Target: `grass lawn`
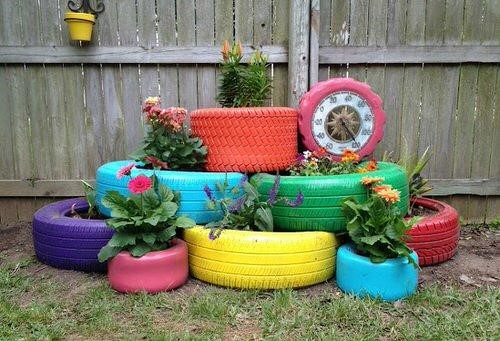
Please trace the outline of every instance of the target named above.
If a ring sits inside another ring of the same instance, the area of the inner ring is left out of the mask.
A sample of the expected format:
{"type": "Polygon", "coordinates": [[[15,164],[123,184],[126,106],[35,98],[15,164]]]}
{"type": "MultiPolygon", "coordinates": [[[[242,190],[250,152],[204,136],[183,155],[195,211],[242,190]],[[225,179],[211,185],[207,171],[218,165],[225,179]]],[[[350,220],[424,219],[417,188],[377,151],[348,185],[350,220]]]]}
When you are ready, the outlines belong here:
{"type": "MultiPolygon", "coordinates": [[[[191,279],[188,284],[176,291],[154,295],[121,295],[109,288],[105,276],[52,269],[36,261],[29,241],[29,226],[19,226],[21,238],[25,241],[0,250],[0,339],[67,339],[71,340],[90,339],[158,339],[162,340],[221,339],[319,340],[346,339],[352,340],[379,339],[412,340],[441,339],[445,340],[500,339],[500,318],[499,314],[500,288],[495,280],[498,276],[496,264],[486,272],[478,273],[471,270],[465,274],[475,282],[462,283],[457,276],[466,269],[453,264],[455,259],[440,266],[424,268],[418,294],[403,302],[389,303],[366,299],[362,300],[340,293],[333,283],[326,283],[300,290],[286,290],[265,292],[232,290],[213,286],[191,279]],[[477,280],[489,274],[490,283],[477,280]]],[[[498,232],[480,229],[472,230],[462,235],[460,258],[469,253],[474,261],[474,252],[468,249],[468,242],[487,239],[488,244],[481,244],[487,252],[490,244],[498,242],[498,232]]],[[[485,263],[498,261],[498,251],[494,249],[492,254],[480,253],[485,263]]]]}

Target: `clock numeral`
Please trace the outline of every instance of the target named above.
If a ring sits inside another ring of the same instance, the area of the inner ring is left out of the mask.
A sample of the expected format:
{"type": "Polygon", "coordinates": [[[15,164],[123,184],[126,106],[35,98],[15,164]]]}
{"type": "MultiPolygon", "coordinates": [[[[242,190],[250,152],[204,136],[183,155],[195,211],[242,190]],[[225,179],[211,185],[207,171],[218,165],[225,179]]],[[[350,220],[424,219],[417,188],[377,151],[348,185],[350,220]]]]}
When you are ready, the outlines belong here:
{"type": "Polygon", "coordinates": [[[351,95],[347,95],[345,98],[346,103],[347,102],[350,102],[352,100],[352,96],[351,95]]]}
{"type": "Polygon", "coordinates": [[[363,129],[361,133],[363,135],[371,135],[372,131],[371,129],[363,129]]]}
{"type": "Polygon", "coordinates": [[[322,105],[320,108],[320,112],[324,112],[324,108],[322,105]]]}
{"type": "Polygon", "coordinates": [[[359,101],[358,102],[357,106],[361,108],[365,106],[365,102],[361,100],[359,101]]]}
{"type": "Polygon", "coordinates": [[[360,147],[360,143],[358,142],[352,142],[351,146],[352,148],[356,148],[356,149],[360,147]]]}
{"type": "Polygon", "coordinates": [[[327,143],[326,146],[327,149],[332,149],[333,148],[333,144],[331,143],[327,143]]]}
{"type": "Polygon", "coordinates": [[[370,115],[366,115],[365,117],[364,115],[364,121],[367,121],[368,122],[372,120],[372,117],[370,115]]]}
{"type": "Polygon", "coordinates": [[[315,121],[314,119],[314,124],[317,125],[321,125],[323,123],[323,119],[316,119],[315,121]]]}
{"type": "Polygon", "coordinates": [[[318,139],[323,139],[325,137],[325,133],[319,133],[316,135],[318,139]]]}
{"type": "Polygon", "coordinates": [[[337,98],[335,96],[331,96],[330,99],[330,103],[336,103],[337,102],[337,98]]]}

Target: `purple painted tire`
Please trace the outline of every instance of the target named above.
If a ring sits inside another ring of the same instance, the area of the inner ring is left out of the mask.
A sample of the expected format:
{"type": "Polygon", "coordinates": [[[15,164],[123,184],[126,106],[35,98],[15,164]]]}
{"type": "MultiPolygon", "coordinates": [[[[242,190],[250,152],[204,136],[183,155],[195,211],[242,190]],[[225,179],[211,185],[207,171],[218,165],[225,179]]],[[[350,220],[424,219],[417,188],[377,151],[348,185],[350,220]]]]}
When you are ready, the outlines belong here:
{"type": "Polygon", "coordinates": [[[98,262],[97,256],[101,248],[106,245],[113,234],[113,230],[107,227],[104,220],[92,219],[76,219],[68,217],[71,207],[75,205],[75,211],[82,211],[88,208],[86,200],[82,198],[75,198],[61,201],[45,206],[35,213],[33,219],[33,240],[36,256],[41,262],[57,268],[93,272],[106,272],[107,264],[98,262]]]}

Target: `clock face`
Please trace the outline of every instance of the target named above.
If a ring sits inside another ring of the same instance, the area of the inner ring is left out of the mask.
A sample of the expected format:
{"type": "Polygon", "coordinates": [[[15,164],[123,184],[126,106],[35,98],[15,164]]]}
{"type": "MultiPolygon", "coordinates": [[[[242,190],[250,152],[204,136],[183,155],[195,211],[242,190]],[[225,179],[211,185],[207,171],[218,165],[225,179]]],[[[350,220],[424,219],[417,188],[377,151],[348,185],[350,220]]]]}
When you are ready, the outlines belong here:
{"type": "Polygon", "coordinates": [[[323,99],[313,112],[311,125],[314,138],[318,145],[326,149],[330,154],[341,155],[343,150],[347,148],[354,151],[358,151],[365,146],[371,135],[373,128],[373,113],[367,102],[357,94],[349,91],[339,91],[331,94],[323,99]]]}
{"type": "Polygon", "coordinates": [[[356,152],[362,157],[367,156],[374,152],[377,145],[383,136],[385,121],[385,113],[382,107],[382,99],[372,90],[368,84],[349,78],[335,78],[315,84],[301,99],[299,106],[299,131],[304,148],[313,151],[323,147],[336,160],[341,160],[341,155],[346,148],[356,152]]]}

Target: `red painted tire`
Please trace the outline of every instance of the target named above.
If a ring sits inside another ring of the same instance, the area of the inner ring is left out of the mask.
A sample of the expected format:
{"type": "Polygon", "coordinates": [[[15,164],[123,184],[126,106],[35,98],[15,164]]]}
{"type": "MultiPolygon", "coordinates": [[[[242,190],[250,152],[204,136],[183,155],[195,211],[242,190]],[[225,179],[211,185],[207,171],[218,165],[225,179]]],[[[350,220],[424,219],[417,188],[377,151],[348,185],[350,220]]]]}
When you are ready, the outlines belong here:
{"type": "Polygon", "coordinates": [[[200,109],[191,113],[191,127],[193,134],[200,137],[209,150],[205,167],[208,171],[223,172],[233,171],[254,173],[259,172],[270,172],[285,169],[295,161],[297,153],[297,109],[282,107],[261,107],[256,108],[214,108],[200,109]]]}
{"type": "MultiPolygon", "coordinates": [[[[299,106],[299,131],[304,147],[309,150],[315,150],[321,147],[314,138],[312,131],[312,124],[313,114],[316,108],[327,95],[339,91],[352,91],[361,95],[372,109],[374,117],[374,131],[366,143],[357,153],[362,157],[372,154],[383,136],[385,121],[385,113],[382,108],[382,101],[378,95],[372,91],[368,84],[349,78],[334,78],[316,84],[302,97],[299,106]]],[[[333,154],[333,159],[340,160],[340,156],[333,154]]]]}
{"type": "Polygon", "coordinates": [[[425,198],[415,198],[411,200],[412,205],[420,206],[435,211],[436,214],[424,218],[411,229],[408,233],[410,237],[407,244],[412,249],[419,255],[419,262],[421,266],[431,265],[443,262],[452,257],[457,251],[460,233],[459,216],[456,210],[448,204],[436,200],[425,198]]]}
{"type": "Polygon", "coordinates": [[[120,292],[127,293],[145,292],[150,293],[156,293],[171,290],[180,287],[187,281],[189,272],[188,261],[188,251],[186,243],[180,239],[172,240],[173,246],[166,250],[150,252],[139,258],[131,256],[129,252],[121,252],[108,262],[108,279],[112,288],[120,292]]]}

